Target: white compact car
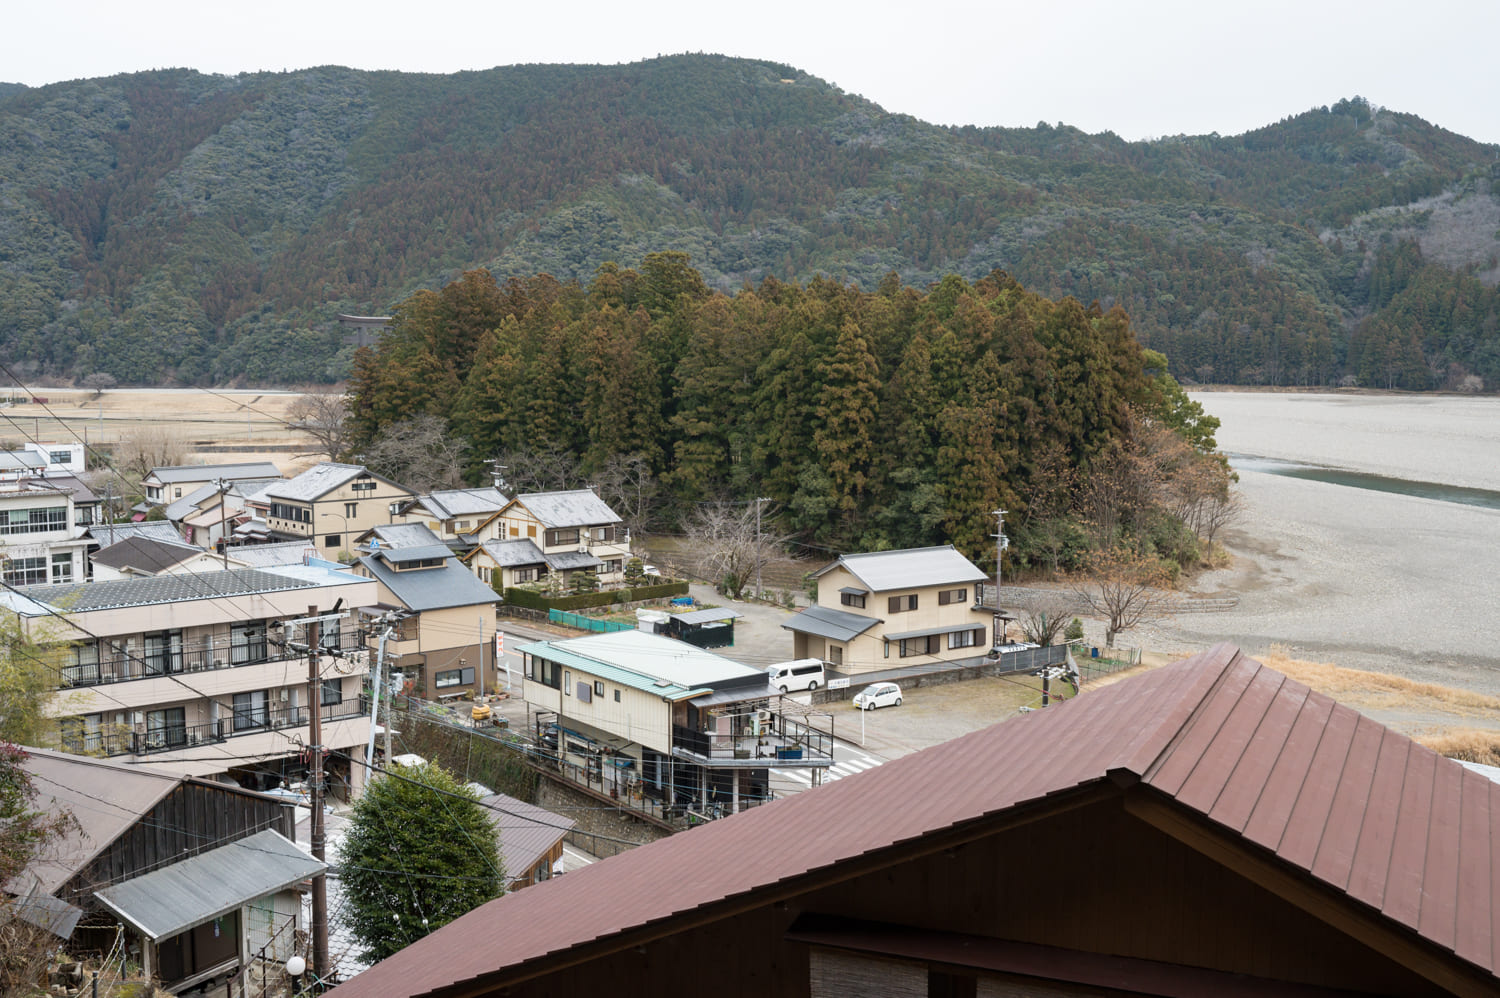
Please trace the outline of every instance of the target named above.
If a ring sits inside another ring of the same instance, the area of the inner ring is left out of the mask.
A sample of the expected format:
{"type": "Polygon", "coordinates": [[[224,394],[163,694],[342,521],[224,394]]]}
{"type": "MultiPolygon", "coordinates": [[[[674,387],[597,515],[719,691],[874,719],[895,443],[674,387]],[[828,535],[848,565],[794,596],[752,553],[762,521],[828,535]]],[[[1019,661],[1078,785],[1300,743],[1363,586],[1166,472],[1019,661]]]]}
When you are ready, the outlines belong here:
{"type": "Polygon", "coordinates": [[[864,710],[872,710],[878,707],[894,705],[899,706],[903,702],[900,688],[897,684],[889,682],[874,683],[864,689],[853,698],[853,703],[856,708],[864,710]]]}

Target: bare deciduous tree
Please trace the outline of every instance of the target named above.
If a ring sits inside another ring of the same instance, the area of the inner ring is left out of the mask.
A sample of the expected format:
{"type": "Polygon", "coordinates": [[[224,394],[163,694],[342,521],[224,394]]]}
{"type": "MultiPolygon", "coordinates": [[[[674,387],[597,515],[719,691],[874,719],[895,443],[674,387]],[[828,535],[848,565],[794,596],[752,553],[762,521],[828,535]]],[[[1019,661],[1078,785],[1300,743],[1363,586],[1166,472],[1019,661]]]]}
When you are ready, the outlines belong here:
{"type": "Polygon", "coordinates": [[[340,460],[345,456],[350,444],[347,398],[343,395],[329,392],[304,394],[288,407],[285,427],[307,433],[318,445],[319,453],[326,454],[330,460],[340,460]]]}
{"type": "Polygon", "coordinates": [[[387,427],[379,438],[364,451],[363,463],[370,471],[399,483],[419,493],[426,493],[436,489],[457,488],[464,486],[462,475],[466,442],[449,434],[446,420],[431,414],[422,414],[387,427]]]}
{"type": "Polygon", "coordinates": [[[184,465],[189,453],[188,444],[177,428],[162,423],[140,426],[123,435],[114,446],[112,462],[115,480],[112,487],[115,495],[140,495],[142,491],[141,482],[154,468],[184,465]]]}
{"type": "Polygon", "coordinates": [[[106,372],[95,372],[84,377],[81,382],[82,387],[94,391],[94,398],[99,398],[105,390],[115,387],[117,383],[116,377],[106,372]]]}
{"type": "Polygon", "coordinates": [[[702,506],[694,515],[688,527],[688,536],[700,556],[700,572],[713,580],[734,598],[739,598],[747,586],[754,582],[757,567],[784,554],[788,536],[768,531],[767,519],[775,511],[770,507],[764,508],[757,528],[756,504],[720,503],[702,506]]]}
{"type": "Polygon", "coordinates": [[[1081,606],[1106,621],[1106,646],[1112,648],[1117,635],[1138,625],[1162,619],[1170,615],[1176,599],[1166,587],[1167,578],[1159,563],[1152,559],[1143,557],[1116,548],[1094,558],[1092,581],[1079,581],[1071,590],[1081,606]]]}
{"type": "Polygon", "coordinates": [[[1079,608],[1079,600],[1070,592],[1046,592],[1035,594],[1021,610],[1017,621],[1028,641],[1044,646],[1051,646],[1079,608]]]}
{"type": "Polygon", "coordinates": [[[585,481],[577,457],[568,451],[550,445],[543,449],[527,447],[501,449],[495,456],[496,467],[503,468],[503,491],[510,496],[528,493],[574,489],[584,487],[585,481]]]}
{"type": "Polygon", "coordinates": [[[656,499],[659,489],[658,483],[651,471],[649,463],[642,454],[625,456],[612,455],[592,478],[600,499],[618,514],[624,524],[633,534],[648,530],[656,523],[656,499]]]}

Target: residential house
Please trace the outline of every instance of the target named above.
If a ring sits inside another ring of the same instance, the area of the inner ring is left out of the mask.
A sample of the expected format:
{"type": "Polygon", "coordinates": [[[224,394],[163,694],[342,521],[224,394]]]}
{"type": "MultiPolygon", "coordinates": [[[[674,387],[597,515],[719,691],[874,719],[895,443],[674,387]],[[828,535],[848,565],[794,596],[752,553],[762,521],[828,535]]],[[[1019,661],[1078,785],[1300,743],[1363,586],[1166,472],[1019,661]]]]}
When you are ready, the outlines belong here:
{"type": "Polygon", "coordinates": [[[41,443],[26,441],[18,450],[0,451],[0,479],[12,479],[24,477],[44,477],[50,475],[77,476],[86,471],[85,446],[81,443],[41,443]]]}
{"type": "Polygon", "coordinates": [[[974,610],[975,585],[988,576],[951,546],[844,555],[813,573],[818,585],[818,602],[781,625],[794,633],[792,658],[820,658],[842,673],[856,674],[917,665],[945,664],[982,657],[991,646],[988,627],[993,615],[974,610]]]}
{"type": "Polygon", "coordinates": [[[188,542],[206,548],[212,548],[222,539],[231,537],[234,529],[249,520],[253,515],[248,508],[246,497],[284,479],[278,477],[246,479],[210,483],[167,505],[164,511],[167,520],[175,524],[188,542]]]}
{"type": "Polygon", "coordinates": [[[188,544],[170,542],[142,536],[132,536],[95,551],[90,559],[93,580],[97,582],[121,580],[132,577],[221,571],[230,568],[247,567],[244,562],[188,544]]]}
{"type": "Polygon", "coordinates": [[[455,490],[442,490],[419,496],[400,505],[393,515],[396,522],[424,524],[451,546],[466,550],[473,545],[474,531],[510,501],[495,487],[455,490]]]}
{"type": "MultiPolygon", "coordinates": [[[[437,536],[421,524],[396,524],[373,530],[370,544],[353,569],[375,581],[378,597],[364,611],[367,617],[394,615],[401,617],[395,633],[386,645],[388,671],[400,672],[420,695],[435,699],[451,699],[497,689],[494,650],[496,593],[469,573],[437,536]],[[398,547],[389,540],[398,536],[405,542],[398,547]]],[[[372,651],[378,646],[380,628],[371,628],[369,640],[372,651]]]]}
{"type": "MultiPolygon", "coordinates": [[[[343,623],[325,622],[320,629],[317,663],[323,744],[335,753],[363,751],[370,731],[369,708],[361,692],[368,662],[350,610],[377,602],[375,583],[322,565],[152,576],[83,584],[34,586],[0,594],[0,601],[31,640],[56,649],[60,682],[50,710],[63,718],[63,748],[122,760],[139,768],[204,777],[227,774],[249,788],[267,789],[302,778],[308,769],[304,751],[309,742],[309,670],[305,628],[295,623],[312,615],[340,614],[343,623]]],[[[340,797],[356,796],[365,781],[363,768],[330,754],[331,783],[340,797]]]]}
{"type": "Polygon", "coordinates": [[[463,994],[475,998],[607,993],[615,998],[660,995],[664,980],[710,983],[717,996],[1265,995],[1479,996],[1500,993],[1499,785],[1223,645],[1206,653],[906,756],[820,788],[620,854],[541,886],[492,900],[335,989],[337,998],[463,994]]]}
{"type": "Polygon", "coordinates": [[[249,479],[278,479],[282,474],[271,461],[245,463],[208,465],[168,466],[154,468],[141,482],[145,500],[135,508],[138,514],[143,515],[156,506],[164,506],[182,499],[206,486],[220,481],[231,482],[249,479]]]}
{"type": "Polygon", "coordinates": [[[86,578],[86,553],[90,545],[85,527],[78,526],[72,491],[40,479],[18,479],[0,482],[0,580],[10,587],[44,584],[49,582],[68,583],[86,578]]]}
{"type": "Polygon", "coordinates": [[[632,630],[521,645],[524,666],[523,696],[536,715],[541,741],[555,744],[557,762],[576,781],[620,801],[652,801],[669,815],[690,813],[709,818],[769,800],[769,769],[798,768],[826,769],[832,762],[832,739],[784,710],[785,701],[769,684],[766,672],[671,638],[632,630]]]}
{"type": "Polygon", "coordinates": [[[574,820],[504,794],[483,794],[479,800],[496,832],[498,851],[508,892],[550,879],[560,868],[565,836],[577,825],[574,820]]]}
{"type": "Polygon", "coordinates": [[[411,491],[358,465],[323,462],[289,480],[273,483],[247,499],[248,505],[267,524],[272,540],[315,538],[326,556],[353,550],[355,538],[372,526],[391,522],[394,507],[414,497],[411,491]]]}
{"type": "Polygon", "coordinates": [[[493,585],[495,571],[502,572],[502,587],[538,581],[549,575],[560,576],[560,585],[570,586],[569,576],[576,571],[592,571],[604,585],[624,582],[623,568],[631,556],[629,535],[619,516],[590,489],[577,490],[526,494],[514,498],[475,530],[482,547],[470,556],[468,563],[480,580],[493,585]],[[530,541],[542,557],[540,561],[522,561],[533,557],[531,549],[518,544],[507,548],[496,542],[530,541]]]}
{"type": "Polygon", "coordinates": [[[58,933],[69,940],[69,952],[108,952],[139,965],[174,993],[224,994],[238,978],[236,993],[244,993],[244,973],[258,959],[274,974],[297,951],[302,924],[301,883],[327,867],[294,842],[293,809],[274,798],[226,784],[42,749],[30,749],[24,764],[44,810],[69,813],[77,824],[47,846],[8,890],[68,905],[77,921],[58,933]]]}

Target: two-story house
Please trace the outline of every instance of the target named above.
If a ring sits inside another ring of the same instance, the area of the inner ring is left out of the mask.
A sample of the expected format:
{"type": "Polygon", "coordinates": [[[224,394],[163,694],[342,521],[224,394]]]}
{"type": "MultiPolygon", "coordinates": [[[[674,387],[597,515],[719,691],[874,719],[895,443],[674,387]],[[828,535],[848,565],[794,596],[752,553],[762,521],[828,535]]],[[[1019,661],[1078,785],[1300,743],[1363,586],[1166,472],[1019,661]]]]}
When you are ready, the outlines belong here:
{"type": "MultiPolygon", "coordinates": [[[[48,709],[62,720],[63,748],[167,772],[207,777],[228,774],[245,787],[268,789],[306,774],[310,708],[322,711],[322,743],[333,752],[362,753],[372,724],[361,690],[368,663],[350,611],[377,602],[374,582],[324,564],[147,577],[83,584],[35,586],[0,593],[0,605],[14,615],[23,634],[57,655],[60,683],[48,709]],[[304,618],[337,613],[340,620],[321,623],[316,662],[318,680],[317,704],[309,704],[309,667],[304,618]]],[[[331,788],[340,796],[356,795],[364,783],[364,769],[330,753],[331,788]]]]}
{"type": "Polygon", "coordinates": [[[856,674],[907,666],[954,662],[982,657],[990,647],[987,625],[993,616],[975,609],[975,584],[989,577],[950,545],[936,547],[844,555],[813,573],[818,585],[818,602],[781,625],[794,633],[792,658],[820,658],[842,673],[856,674]]]}
{"type": "Polygon", "coordinates": [[[164,507],[193,493],[206,486],[219,481],[232,482],[249,479],[278,479],[282,474],[271,461],[231,464],[175,466],[156,467],[141,480],[144,500],[135,510],[143,514],[157,506],[164,507]]]}
{"type": "Polygon", "coordinates": [[[353,551],[356,537],[371,527],[390,522],[396,505],[414,498],[411,491],[358,465],[323,462],[288,480],[273,483],[247,499],[248,504],[268,525],[270,537],[276,540],[314,538],[325,555],[332,557],[342,550],[353,551]]]}
{"type": "Polygon", "coordinates": [[[487,539],[466,559],[472,572],[484,582],[494,585],[498,571],[502,588],[537,581],[551,575],[561,575],[560,583],[567,587],[572,571],[593,571],[602,584],[623,582],[625,564],[631,556],[629,534],[618,515],[590,489],[518,495],[477,528],[476,534],[487,539]]]}
{"type": "Polygon", "coordinates": [[[434,491],[401,504],[392,516],[395,522],[424,524],[450,546],[466,550],[472,546],[475,530],[507,504],[508,498],[495,487],[434,491]]]}
{"type": "Polygon", "coordinates": [[[770,686],[764,671],[665,636],[632,630],[521,645],[524,667],[523,695],[538,719],[540,742],[554,745],[557,762],[574,780],[621,801],[651,800],[670,812],[718,816],[770,799],[769,770],[780,768],[810,768],[821,771],[832,764],[832,738],[780,709],[786,701],[770,686]]]}
{"type": "MultiPolygon", "coordinates": [[[[377,599],[363,611],[369,616],[400,616],[386,645],[386,668],[402,674],[419,695],[432,699],[449,699],[496,689],[494,646],[496,593],[469,573],[436,535],[420,524],[394,524],[369,531],[365,552],[353,565],[354,570],[376,582],[377,599]]],[[[371,627],[368,639],[370,650],[377,650],[381,627],[371,627]]]]}
{"type": "Polygon", "coordinates": [[[7,586],[23,586],[80,581],[86,578],[86,554],[90,544],[86,527],[79,526],[72,491],[42,479],[19,479],[0,482],[0,577],[7,586]]]}

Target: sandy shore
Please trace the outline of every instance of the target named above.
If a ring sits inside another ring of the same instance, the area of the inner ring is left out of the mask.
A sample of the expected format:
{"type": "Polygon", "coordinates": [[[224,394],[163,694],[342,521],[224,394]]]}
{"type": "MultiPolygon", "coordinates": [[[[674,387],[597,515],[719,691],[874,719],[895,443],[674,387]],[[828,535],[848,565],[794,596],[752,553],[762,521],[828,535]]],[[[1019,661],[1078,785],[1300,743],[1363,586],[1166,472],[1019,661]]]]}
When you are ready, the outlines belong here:
{"type": "MultiPolygon", "coordinates": [[[[1223,537],[1235,564],[1196,578],[1192,589],[1203,595],[1238,595],[1235,610],[1184,615],[1127,633],[1121,642],[1171,652],[1190,651],[1228,640],[1253,653],[1282,644],[1290,655],[1498,694],[1500,685],[1500,511],[1251,472],[1240,475],[1245,514],[1223,537]]],[[[1500,399],[1441,399],[1208,393],[1196,397],[1224,423],[1218,440],[1225,451],[1480,488],[1500,489],[1500,399]]]]}

